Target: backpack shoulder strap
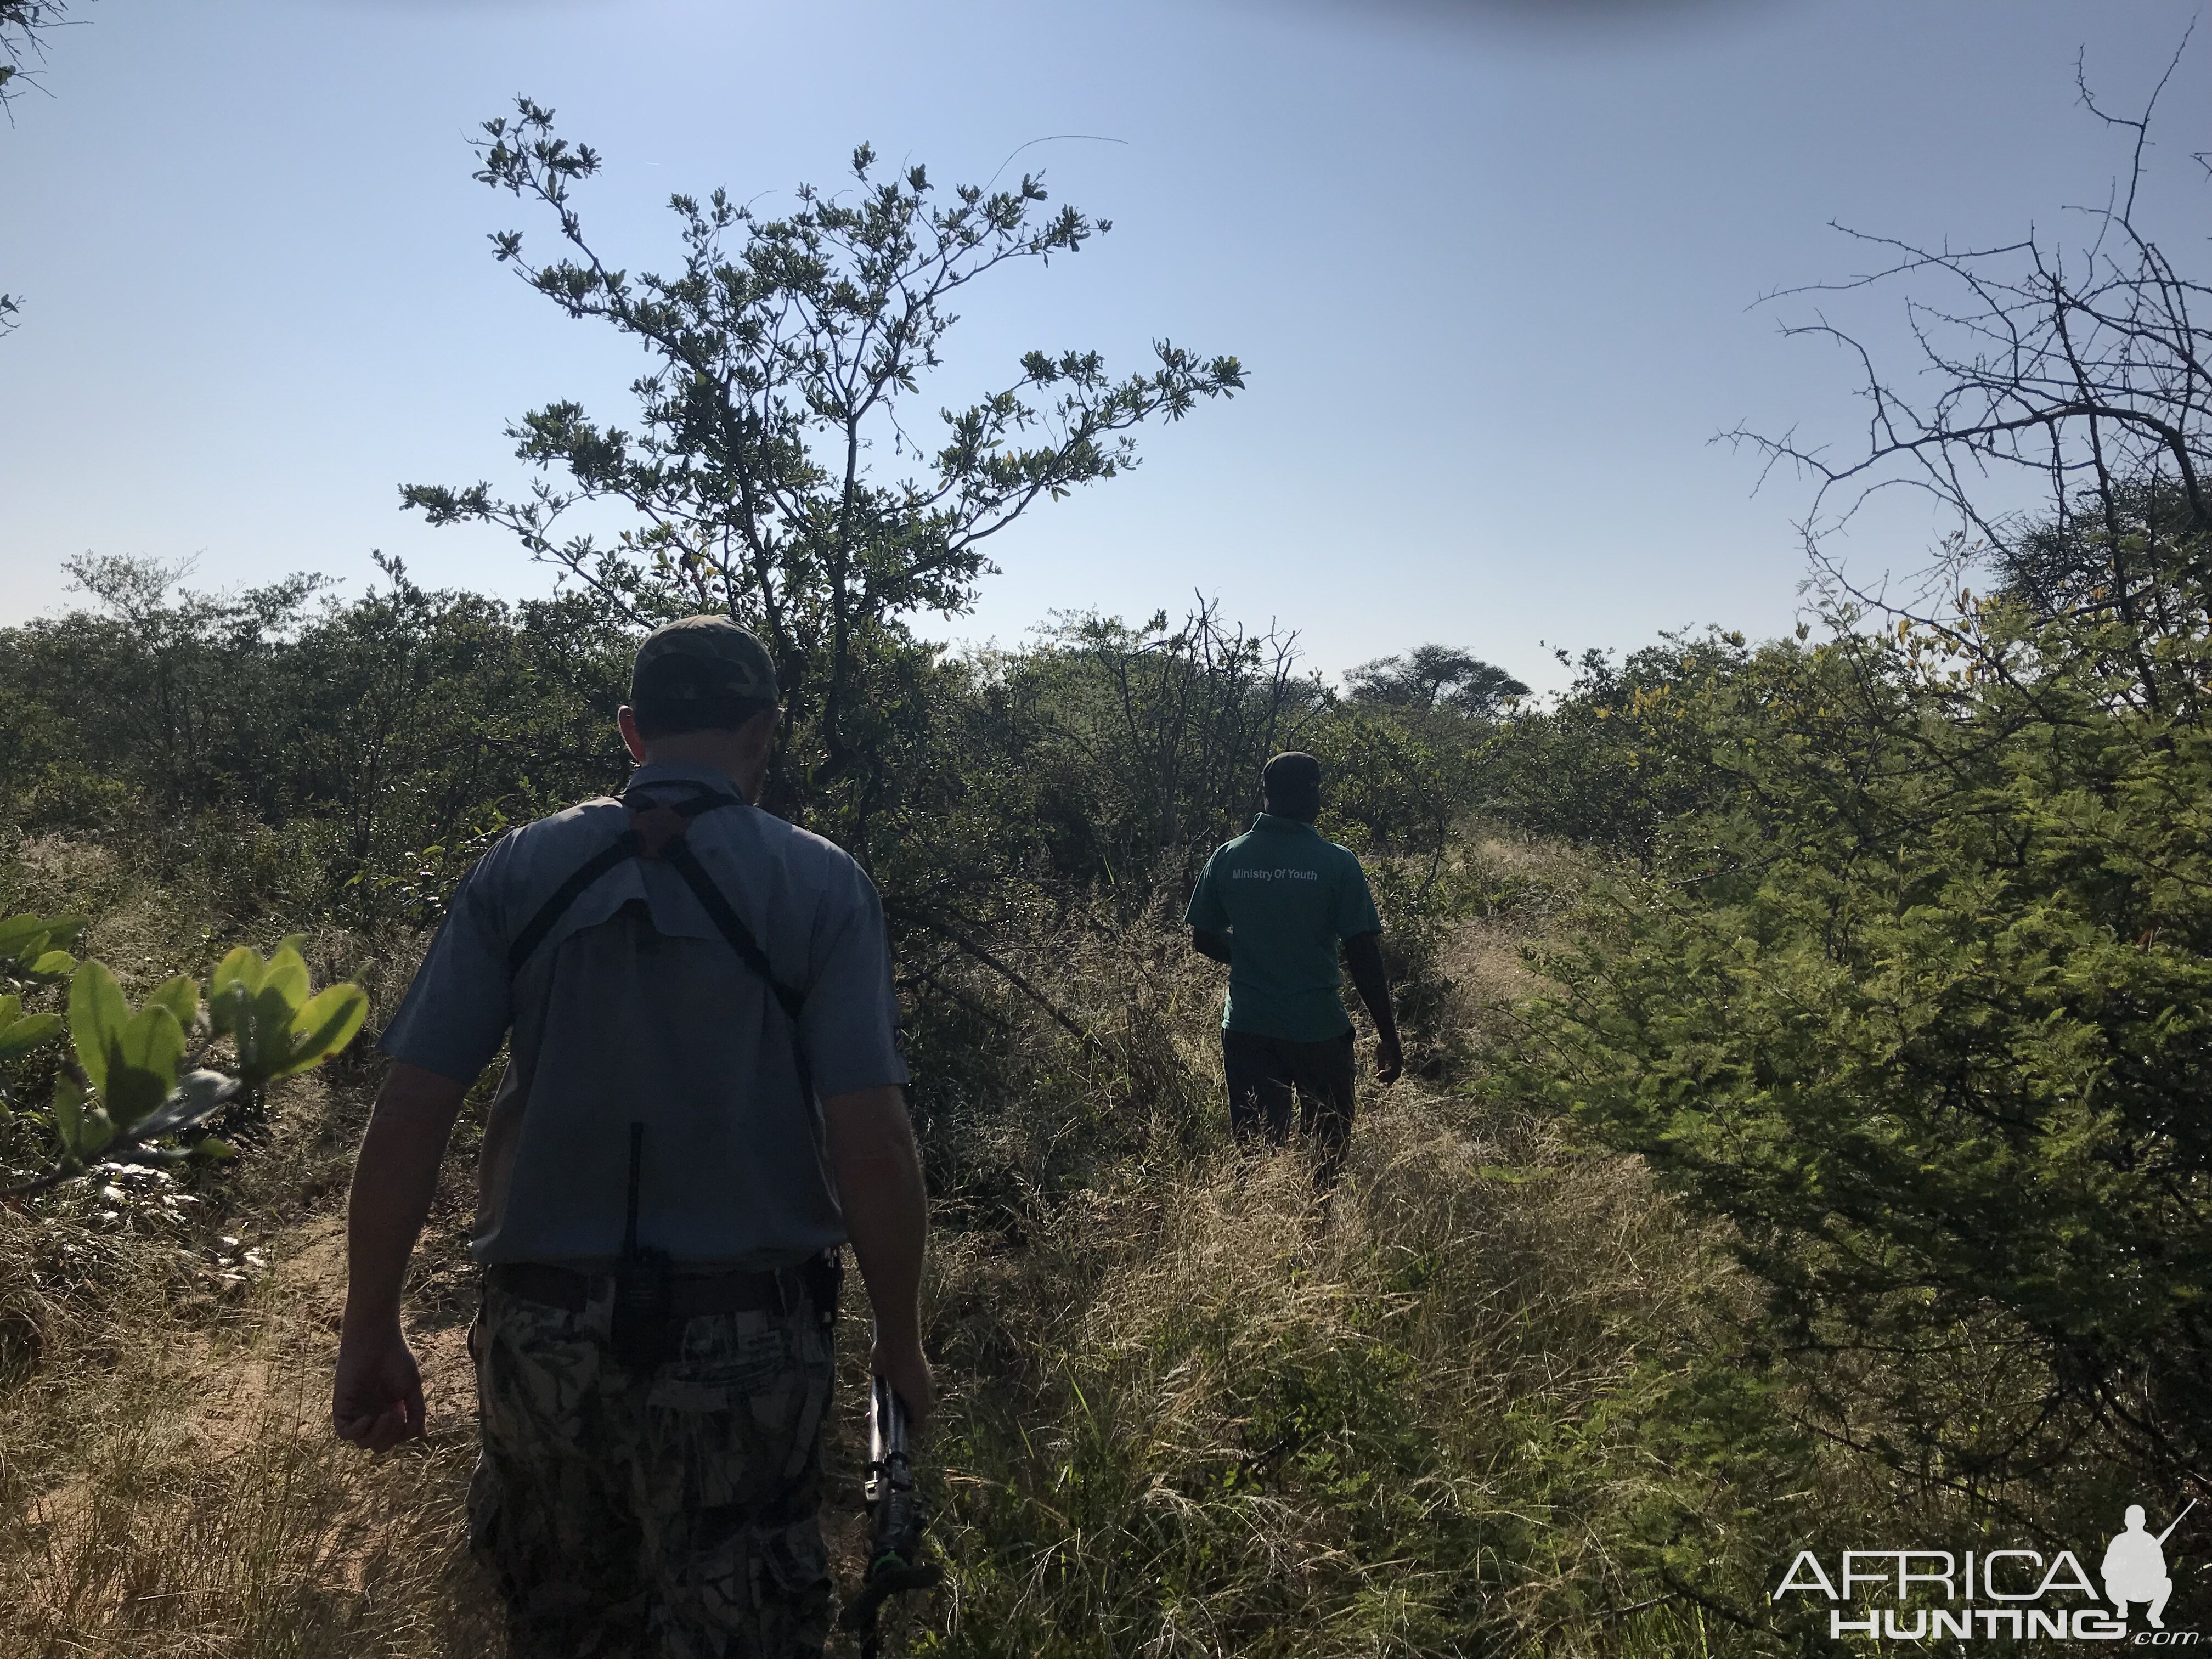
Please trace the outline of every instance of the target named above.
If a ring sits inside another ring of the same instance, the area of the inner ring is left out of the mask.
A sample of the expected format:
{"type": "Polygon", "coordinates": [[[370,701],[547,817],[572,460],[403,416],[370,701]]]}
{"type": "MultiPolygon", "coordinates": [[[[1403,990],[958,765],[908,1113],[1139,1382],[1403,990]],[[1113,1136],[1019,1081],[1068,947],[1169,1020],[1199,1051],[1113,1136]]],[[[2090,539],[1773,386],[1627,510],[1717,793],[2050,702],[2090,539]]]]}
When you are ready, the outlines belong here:
{"type": "Polygon", "coordinates": [[[679,799],[660,799],[635,789],[623,798],[629,817],[629,827],[580,867],[544,902],[511,945],[507,960],[510,974],[518,973],[571,906],[610,870],[635,856],[666,862],[685,883],[723,938],[769,989],[794,1027],[804,1005],[803,994],[777,979],[765,951],[690,848],[686,839],[691,821],[708,811],[739,804],[736,797],[719,791],[702,790],[679,799]]]}
{"type": "Polygon", "coordinates": [[[804,1005],[803,994],[776,979],[768,955],[680,835],[665,844],[659,857],[683,878],[725,939],[772,992],[795,1026],[804,1005]]]}
{"type": "Polygon", "coordinates": [[[690,823],[707,811],[739,804],[736,797],[708,789],[672,801],[635,789],[623,798],[629,827],[580,867],[546,900],[511,945],[507,961],[510,975],[517,973],[576,900],[609,871],[633,858],[642,857],[665,862],[683,879],[725,940],[770,991],[786,1016],[795,1073],[804,1100],[814,1100],[811,1066],[799,1026],[805,997],[776,978],[768,955],[687,843],[690,823]]]}
{"type": "Polygon", "coordinates": [[[563,915],[582,894],[614,867],[639,854],[641,847],[635,830],[627,830],[576,870],[543,904],[514,940],[507,954],[507,967],[510,975],[517,974],[563,915]]]}
{"type": "Polygon", "coordinates": [[[583,864],[546,899],[513,941],[507,956],[509,975],[517,974],[571,906],[607,872],[634,856],[657,857],[672,836],[680,837],[694,817],[715,808],[738,804],[736,797],[720,791],[700,789],[681,799],[665,800],[635,788],[624,795],[622,803],[629,814],[629,828],[583,864]]]}

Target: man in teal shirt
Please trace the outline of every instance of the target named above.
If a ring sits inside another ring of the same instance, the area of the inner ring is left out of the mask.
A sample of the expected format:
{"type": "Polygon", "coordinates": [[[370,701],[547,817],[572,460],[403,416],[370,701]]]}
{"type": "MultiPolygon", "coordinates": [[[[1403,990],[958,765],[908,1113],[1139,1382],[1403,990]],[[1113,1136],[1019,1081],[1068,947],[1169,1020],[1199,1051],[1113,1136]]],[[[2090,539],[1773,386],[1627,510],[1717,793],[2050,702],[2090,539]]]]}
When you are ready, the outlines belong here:
{"type": "Polygon", "coordinates": [[[1249,831],[1215,850],[1201,873],[1186,914],[1196,950],[1231,968],[1222,1034],[1232,1132],[1240,1141],[1281,1145],[1289,1136],[1293,1095],[1298,1099],[1298,1133],[1317,1142],[1320,1184],[1333,1184],[1344,1157],[1354,1109],[1352,1028],[1340,993],[1339,945],[1342,944],[1353,982],[1377,1025],[1376,1076],[1386,1085],[1401,1075],[1402,1059],[1379,946],[1381,923],[1358,860],[1349,849],[1323,839],[1313,826],[1320,805],[1320,766],[1312,755],[1294,751],[1276,755],[1262,770],[1262,810],[1249,831]]]}

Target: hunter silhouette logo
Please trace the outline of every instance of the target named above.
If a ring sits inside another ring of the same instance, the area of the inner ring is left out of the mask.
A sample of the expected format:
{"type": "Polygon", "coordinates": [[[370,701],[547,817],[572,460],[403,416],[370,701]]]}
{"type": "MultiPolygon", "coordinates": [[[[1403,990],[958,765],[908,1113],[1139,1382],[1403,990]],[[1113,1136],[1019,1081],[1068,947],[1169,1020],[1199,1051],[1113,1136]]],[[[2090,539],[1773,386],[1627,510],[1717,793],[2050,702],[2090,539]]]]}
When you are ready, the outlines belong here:
{"type": "Polygon", "coordinates": [[[2200,1632],[2166,1630],[2163,1615],[2174,1587],[2164,1555],[2164,1544],[2197,1504],[2193,1498],[2162,1532],[2148,1533],[2143,1505],[2130,1505],[2124,1514],[2124,1530],[2112,1538],[2100,1563],[2101,1595],[2074,1551],[2063,1549],[2048,1560],[2042,1552],[2018,1547],[1954,1553],[1939,1549],[1856,1549],[1844,1551],[1832,1576],[1813,1550],[1801,1550],[1773,1593],[1777,1604],[1790,1595],[1814,1595],[1836,1604],[1828,1611],[1831,1638],[1859,1636],[1906,1642],[1950,1639],[2128,1641],[2130,1605],[2145,1606],[2148,1628],[2133,1635],[2132,1645],[2193,1645],[2200,1632]],[[1893,1606],[1865,1605],[1877,1596],[1893,1606]]]}
{"type": "Polygon", "coordinates": [[[2146,1532],[2146,1512],[2141,1504],[2129,1506],[2124,1516],[2125,1530],[2112,1538],[2103,1559],[2101,1575],[2107,1595],[2124,1620],[2133,1601],[2148,1602],[2148,1622],[2154,1629],[2164,1629],[2162,1614],[2173,1587],[2163,1556],[2163,1544],[2197,1501],[2193,1499],[2164,1531],[2154,1536],[2146,1532]]]}

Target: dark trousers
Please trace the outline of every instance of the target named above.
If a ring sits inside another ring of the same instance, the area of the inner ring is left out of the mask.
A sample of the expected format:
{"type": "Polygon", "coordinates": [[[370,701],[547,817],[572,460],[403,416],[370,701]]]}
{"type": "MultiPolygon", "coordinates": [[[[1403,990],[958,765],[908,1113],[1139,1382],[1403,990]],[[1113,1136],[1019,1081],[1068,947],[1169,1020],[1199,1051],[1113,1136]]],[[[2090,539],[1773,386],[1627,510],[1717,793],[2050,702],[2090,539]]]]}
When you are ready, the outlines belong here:
{"type": "Polygon", "coordinates": [[[1232,1133],[1240,1143],[1285,1144],[1291,1133],[1293,1095],[1297,1103],[1297,1129],[1300,1138],[1314,1142],[1318,1154],[1317,1183],[1324,1187],[1333,1184],[1344,1158],[1354,1113],[1354,1038],[1352,1032],[1318,1042],[1299,1042],[1224,1029],[1223,1044],[1232,1133]]]}

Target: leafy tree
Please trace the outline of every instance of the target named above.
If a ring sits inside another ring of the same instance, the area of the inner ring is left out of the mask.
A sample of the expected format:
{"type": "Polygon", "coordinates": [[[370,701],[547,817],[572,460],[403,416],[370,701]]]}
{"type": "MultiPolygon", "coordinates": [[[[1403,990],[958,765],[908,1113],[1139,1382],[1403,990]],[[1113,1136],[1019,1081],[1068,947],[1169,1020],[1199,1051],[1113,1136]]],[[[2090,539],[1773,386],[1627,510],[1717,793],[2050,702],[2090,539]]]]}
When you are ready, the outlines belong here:
{"type": "Polygon", "coordinates": [[[2153,607],[2152,620],[2161,631],[2172,631],[2178,619],[2155,609],[2179,598],[2179,589],[2165,577],[2201,563],[2205,518],[2176,479],[2153,475],[2114,480],[2105,500],[2092,489],[2075,492],[2072,512],[2032,523],[1984,555],[2003,596],[2018,601],[2037,617],[2052,619],[2118,608],[2112,550],[2127,563],[2130,604],[2153,607]]]}
{"type": "Polygon", "coordinates": [[[1048,213],[1043,185],[1030,175],[1007,191],[963,185],[943,195],[919,165],[884,177],[867,146],[854,153],[849,196],[800,187],[793,211],[769,218],[726,195],[672,198],[684,252],[676,274],[633,276],[587,240],[570,192],[599,167],[597,152],[554,136],[551,112],[524,99],[515,117],[487,122],[478,179],[551,209],[568,252],[548,264],[526,260],[520,232],[494,236],[495,253],[572,317],[604,322],[641,344],[653,364],[635,382],[637,430],[603,424],[568,401],[529,413],[512,429],[520,457],[547,473],[523,500],[496,498],[489,487],[407,486],[403,498],[434,522],[491,521],[639,623],[702,607],[722,609],[759,631],[775,656],[791,724],[771,784],[773,803],[866,852],[868,821],[894,791],[889,768],[926,668],[902,620],[919,610],[955,613],[969,605],[994,538],[1036,502],[1116,475],[1136,462],[1133,428],[1242,387],[1240,365],[1159,342],[1151,370],[1115,380],[1095,351],[1030,352],[1003,388],[944,419],[941,437],[925,441],[905,407],[939,359],[961,292],[1003,264],[1073,254],[1109,226],[1066,206],[1048,213]],[[611,542],[562,529],[574,507],[616,503],[636,516],[611,542]]]}
{"type": "Polygon", "coordinates": [[[1475,718],[1495,718],[1510,700],[1528,696],[1530,688],[1504,671],[1458,649],[1426,643],[1411,653],[1377,659],[1350,670],[1345,677],[1349,695],[1357,702],[1425,713],[1443,708],[1475,718]]]}
{"type": "MultiPolygon", "coordinates": [[[[1519,1075],[1735,1219],[1746,1256],[1775,1287],[1785,1330],[1799,1342],[1937,1357],[1968,1339],[2039,1355],[2047,1371],[2047,1425],[2099,1421],[2146,1462],[2197,1480],[2212,1474],[2212,1328],[2201,1298],[2212,1264],[2212,1138],[2195,1105],[2212,1075],[2212,727],[2202,715],[2142,717],[2116,695],[2114,623],[2026,625],[2016,608],[1986,604],[1969,653],[1919,629],[1771,647],[1676,699],[1670,717],[1736,784],[1726,804],[1670,827],[1669,879],[1618,883],[1584,939],[1546,963],[1560,991],[1531,1010],[1540,1039],[1519,1075]]],[[[1968,1473],[1996,1473],[2049,1450],[2041,1435],[2008,1445],[2020,1417],[1925,1421],[1926,1436],[1968,1473]]],[[[2204,684],[2212,653],[2200,639],[2185,669],[2204,684]]]]}
{"type": "Polygon", "coordinates": [[[1708,629],[1701,635],[1670,634],[1617,661],[1606,653],[1554,653],[1576,675],[1567,692],[1553,704],[1492,728],[1483,738],[1466,795],[1488,814],[1521,830],[1598,848],[1647,866],[1673,853],[1668,828],[1731,793],[1735,781],[1716,769],[1701,734],[1678,719],[1685,700],[1717,678],[1730,674],[1747,659],[1746,639],[1741,634],[1708,629]]]}
{"type": "Polygon", "coordinates": [[[1262,635],[1224,622],[1216,605],[1203,600],[1176,625],[1158,611],[1140,629],[1094,615],[1067,619],[1045,636],[1041,658],[1054,658],[1092,689],[1089,699],[1070,698],[1062,705],[1063,730],[1103,775],[1118,776],[1131,790],[1130,841],[1121,850],[1125,878],[1162,854],[1169,854],[1178,884],[1189,875],[1192,860],[1237,830],[1257,805],[1258,772],[1271,754],[1294,744],[1328,698],[1315,676],[1300,670],[1294,636],[1273,630],[1262,635]]]}

